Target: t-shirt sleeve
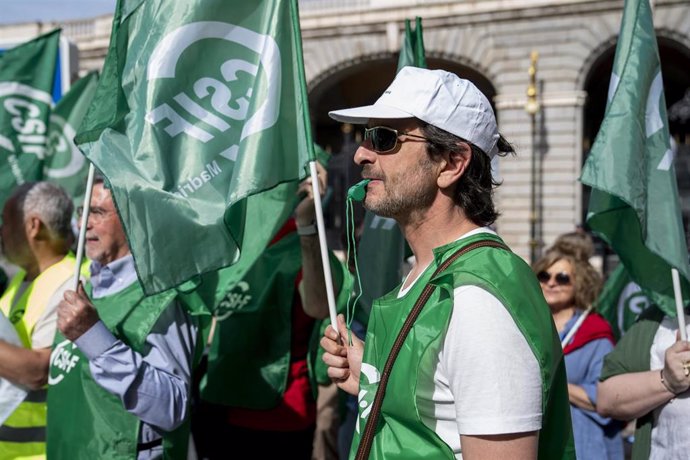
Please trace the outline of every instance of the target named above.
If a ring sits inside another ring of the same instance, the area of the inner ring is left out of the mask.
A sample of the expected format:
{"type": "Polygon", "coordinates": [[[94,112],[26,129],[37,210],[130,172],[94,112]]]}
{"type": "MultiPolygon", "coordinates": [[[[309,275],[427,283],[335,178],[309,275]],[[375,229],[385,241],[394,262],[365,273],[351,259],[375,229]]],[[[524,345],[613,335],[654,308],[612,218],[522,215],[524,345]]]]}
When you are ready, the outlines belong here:
{"type": "Polygon", "coordinates": [[[539,430],[542,422],[541,381],[540,369],[536,357],[507,310],[497,298],[485,290],[476,286],[462,286],[454,290],[455,303],[444,345],[441,360],[455,402],[458,430],[461,435],[482,435],[520,433],[539,430]]]}
{"type": "Polygon", "coordinates": [[[64,292],[70,288],[73,279],[70,278],[59,287],[50,298],[43,313],[39,318],[34,326],[31,338],[33,349],[38,349],[52,347],[57,326],[57,308],[60,302],[63,300],[64,292]]]}

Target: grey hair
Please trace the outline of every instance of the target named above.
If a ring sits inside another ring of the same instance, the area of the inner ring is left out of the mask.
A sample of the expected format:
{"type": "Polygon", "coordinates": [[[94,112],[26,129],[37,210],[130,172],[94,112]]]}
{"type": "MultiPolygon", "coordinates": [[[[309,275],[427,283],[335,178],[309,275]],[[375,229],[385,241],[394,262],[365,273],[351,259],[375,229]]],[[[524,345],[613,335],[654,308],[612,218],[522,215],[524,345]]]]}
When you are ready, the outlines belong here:
{"type": "Polygon", "coordinates": [[[25,184],[19,187],[16,193],[17,201],[17,206],[24,218],[31,213],[37,214],[45,226],[53,240],[68,241],[72,236],[71,218],[74,210],[72,200],[62,187],[46,182],[34,182],[25,184]]]}

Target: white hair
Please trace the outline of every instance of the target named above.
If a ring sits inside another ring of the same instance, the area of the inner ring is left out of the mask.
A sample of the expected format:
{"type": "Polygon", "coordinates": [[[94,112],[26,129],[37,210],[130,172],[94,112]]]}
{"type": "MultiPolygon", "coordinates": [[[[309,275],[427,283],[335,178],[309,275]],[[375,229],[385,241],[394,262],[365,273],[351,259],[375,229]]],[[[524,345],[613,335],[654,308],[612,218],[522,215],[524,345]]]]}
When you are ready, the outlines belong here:
{"type": "Polygon", "coordinates": [[[71,220],[73,212],[73,204],[71,199],[61,186],[46,182],[34,182],[24,184],[15,191],[17,207],[24,217],[31,213],[37,214],[45,226],[53,240],[68,241],[72,236],[71,220]]]}

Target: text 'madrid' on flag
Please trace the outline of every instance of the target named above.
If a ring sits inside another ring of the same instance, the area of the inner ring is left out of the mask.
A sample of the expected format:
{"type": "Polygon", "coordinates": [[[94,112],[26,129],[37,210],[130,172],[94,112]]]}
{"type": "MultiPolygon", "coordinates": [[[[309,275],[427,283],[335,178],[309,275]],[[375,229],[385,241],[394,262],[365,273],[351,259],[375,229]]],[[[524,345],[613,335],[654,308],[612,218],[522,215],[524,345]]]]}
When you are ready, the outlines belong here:
{"type": "Polygon", "coordinates": [[[197,275],[226,267],[238,261],[247,247],[259,248],[257,256],[293,210],[297,181],[306,175],[305,164],[313,158],[296,1],[229,2],[221,0],[191,0],[182,4],[172,0],[120,1],[116,9],[110,46],[93,103],[77,135],[76,143],[110,183],[142,284],[148,294],[174,287],[197,275]]]}
{"type": "Polygon", "coordinates": [[[583,183],[592,187],[587,219],[588,225],[613,247],[633,280],[644,289],[666,314],[676,317],[671,272],[672,267],[677,268],[681,275],[685,299],[687,300],[690,272],[686,242],[681,219],[676,179],[671,148],[660,63],[651,10],[647,0],[626,0],[613,68],[605,117],[584,167],[581,179],[583,183]]]}
{"type": "Polygon", "coordinates": [[[53,102],[52,93],[58,56],[59,30],[56,30],[5,51],[0,56],[0,210],[15,187],[25,182],[42,179],[42,163],[45,157],[50,113],[53,102]]]}
{"type": "Polygon", "coordinates": [[[84,198],[85,188],[89,165],[83,154],[74,143],[74,137],[92,101],[98,82],[98,73],[93,71],[74,83],[67,94],[63,96],[53,109],[50,118],[49,131],[46,155],[43,166],[43,180],[55,183],[63,187],[72,198],[76,205],[81,205],[84,198]]]}

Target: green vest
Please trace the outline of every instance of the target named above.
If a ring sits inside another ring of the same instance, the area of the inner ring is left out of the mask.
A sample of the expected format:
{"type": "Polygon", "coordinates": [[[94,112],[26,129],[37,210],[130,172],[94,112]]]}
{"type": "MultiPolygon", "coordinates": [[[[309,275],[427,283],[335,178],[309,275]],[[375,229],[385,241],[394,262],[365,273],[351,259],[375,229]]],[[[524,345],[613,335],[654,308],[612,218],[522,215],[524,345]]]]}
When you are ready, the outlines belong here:
{"type": "Polygon", "coordinates": [[[406,295],[397,299],[398,288],[374,303],[369,322],[360,380],[358,428],[355,433],[350,458],[354,458],[374,397],[381,371],[402,325],[425,286],[429,282],[437,286],[406,339],[392,370],[381,412],[381,416],[369,458],[390,460],[399,459],[455,459],[451,448],[421,421],[416,402],[416,390],[419,368],[431,369],[435,367],[454,305],[454,289],[463,285],[479,286],[492,294],[502,302],[525,337],[539,364],[541,373],[543,422],[539,437],[539,458],[551,460],[575,458],[563,356],[553,322],[539,286],[529,266],[521,259],[509,251],[493,248],[480,248],[463,255],[444,272],[432,280],[431,276],[437,267],[460,248],[477,241],[489,239],[502,242],[496,235],[480,234],[434,249],[434,260],[406,295]]]}
{"type": "MultiPolygon", "coordinates": [[[[51,266],[34,279],[18,299],[14,299],[26,275],[25,271],[21,270],[15,275],[0,299],[0,308],[13,324],[24,347],[32,348],[31,337],[35,324],[44,312],[46,305],[57,289],[73,276],[76,262],[73,254],[68,254],[59,262],[51,266]]],[[[30,390],[24,400],[4,422],[0,429],[0,459],[12,459],[37,460],[45,458],[46,396],[46,389],[30,390]]]]}
{"type": "MultiPolygon", "coordinates": [[[[268,247],[254,264],[242,280],[228,292],[216,311],[216,328],[208,355],[208,368],[201,384],[201,395],[204,400],[221,405],[259,410],[271,409],[279,404],[286,388],[291,357],[292,313],[295,281],[302,266],[301,249],[298,233],[292,232],[268,247]]],[[[351,281],[340,262],[332,256],[331,265],[334,281],[340,288],[337,300],[338,305],[345,306],[351,281]]],[[[316,373],[313,363],[320,361],[316,357],[320,350],[318,345],[321,322],[317,322],[310,340],[310,350],[307,359],[312,380],[322,381],[316,373]]]]}
{"type": "MultiPolygon", "coordinates": [[[[49,374],[47,447],[49,459],[66,460],[91,460],[95,459],[124,460],[136,459],[140,423],[138,418],[125,410],[120,399],[107,391],[95,382],[90,372],[88,359],[77,347],[58,332],[51,357],[49,374]]],[[[134,350],[141,353],[147,336],[162,312],[176,299],[177,293],[173,290],[146,297],[139,283],[135,283],[119,293],[93,301],[101,320],[114,335],[134,350]]],[[[189,427],[189,420],[175,430],[163,435],[164,458],[176,459],[186,458],[189,427]]],[[[91,295],[91,285],[87,284],[87,292],[91,295]]]]}

